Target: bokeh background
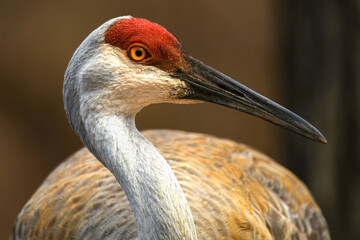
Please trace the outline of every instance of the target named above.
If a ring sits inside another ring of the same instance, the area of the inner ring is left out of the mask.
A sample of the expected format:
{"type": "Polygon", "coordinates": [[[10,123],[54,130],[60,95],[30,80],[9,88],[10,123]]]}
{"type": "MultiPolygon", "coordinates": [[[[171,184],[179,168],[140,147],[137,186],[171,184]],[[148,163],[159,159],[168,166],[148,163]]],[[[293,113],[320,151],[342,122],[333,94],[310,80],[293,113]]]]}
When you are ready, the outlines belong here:
{"type": "Polygon", "coordinates": [[[261,120],[235,111],[211,104],[185,106],[161,104],[148,107],[137,115],[137,124],[140,129],[156,128],[179,129],[207,133],[243,142],[253,146],[272,157],[298,175],[310,188],[328,221],[333,239],[360,239],[360,141],[359,137],[360,107],[360,2],[355,0],[261,1],[234,0],[222,1],[209,0],[97,1],[93,0],[63,1],[22,0],[14,1],[1,0],[0,6],[0,239],[7,239],[17,214],[51,170],[82,145],[67,123],[62,104],[62,87],[63,75],[68,62],[76,48],[91,31],[110,18],[129,14],[150,19],[163,25],[182,41],[188,51],[195,57],[216,68],[253,89],[289,108],[308,120],[321,130],[328,139],[327,146],[312,142],[261,120]]]}

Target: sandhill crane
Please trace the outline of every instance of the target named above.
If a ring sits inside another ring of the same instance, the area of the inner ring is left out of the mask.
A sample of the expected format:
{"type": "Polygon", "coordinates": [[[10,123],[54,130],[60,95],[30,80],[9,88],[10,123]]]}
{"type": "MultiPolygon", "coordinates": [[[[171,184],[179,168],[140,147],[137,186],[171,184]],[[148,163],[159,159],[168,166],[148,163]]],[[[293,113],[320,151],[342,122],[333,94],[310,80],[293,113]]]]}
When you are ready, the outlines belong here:
{"type": "Polygon", "coordinates": [[[165,102],[190,104],[208,101],[245,112],[267,120],[316,141],[326,143],[325,139],[317,129],[295,114],[187,54],[178,40],[163,27],[144,19],[125,16],[107,21],[88,36],[75,52],[66,70],[63,90],[65,110],[72,128],[86,146],[68,159],[54,170],[22,209],[14,226],[12,238],[17,239],[217,239],[330,239],[326,221],[306,187],[290,172],[259,152],[245,145],[207,135],[168,130],[139,132],[135,126],[135,114],[149,104],[165,102]]]}

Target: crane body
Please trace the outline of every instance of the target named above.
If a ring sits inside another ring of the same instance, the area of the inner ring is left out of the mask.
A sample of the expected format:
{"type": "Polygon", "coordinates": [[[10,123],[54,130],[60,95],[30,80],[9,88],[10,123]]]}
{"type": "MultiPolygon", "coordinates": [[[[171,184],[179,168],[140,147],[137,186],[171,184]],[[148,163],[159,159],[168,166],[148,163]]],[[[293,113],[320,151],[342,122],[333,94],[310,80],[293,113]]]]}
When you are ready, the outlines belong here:
{"type": "Polygon", "coordinates": [[[146,20],[126,16],[110,20],[91,33],[75,52],[66,71],[63,94],[66,113],[71,126],[86,147],[76,153],[54,170],[31,198],[20,213],[15,224],[12,239],[330,239],[326,221],[305,185],[290,172],[263,154],[245,145],[207,135],[166,130],[148,131],[141,133],[135,127],[135,114],[149,104],[164,102],[190,104],[209,101],[255,115],[316,141],[327,142],[320,132],[300,117],[187,54],[178,40],[161,26],[146,20]]]}

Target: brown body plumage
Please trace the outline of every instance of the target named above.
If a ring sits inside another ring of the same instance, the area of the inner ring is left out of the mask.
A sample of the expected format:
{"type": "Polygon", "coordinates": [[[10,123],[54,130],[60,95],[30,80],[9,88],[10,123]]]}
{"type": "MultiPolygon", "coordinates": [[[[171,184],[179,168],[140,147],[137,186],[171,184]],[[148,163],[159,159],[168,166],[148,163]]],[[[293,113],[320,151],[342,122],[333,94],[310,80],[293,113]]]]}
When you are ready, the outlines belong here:
{"type": "MultiPolygon", "coordinates": [[[[300,180],[290,172],[261,153],[245,145],[207,135],[164,130],[162,131],[145,131],[144,136],[152,142],[166,159],[173,170],[185,194],[193,215],[199,239],[329,239],[326,222],[308,190],[300,180]]],[[[134,218],[126,196],[112,174],[86,149],[81,149],[58,167],[46,180],[26,205],[17,220],[13,234],[20,239],[135,239],[137,234],[134,218]]]]}

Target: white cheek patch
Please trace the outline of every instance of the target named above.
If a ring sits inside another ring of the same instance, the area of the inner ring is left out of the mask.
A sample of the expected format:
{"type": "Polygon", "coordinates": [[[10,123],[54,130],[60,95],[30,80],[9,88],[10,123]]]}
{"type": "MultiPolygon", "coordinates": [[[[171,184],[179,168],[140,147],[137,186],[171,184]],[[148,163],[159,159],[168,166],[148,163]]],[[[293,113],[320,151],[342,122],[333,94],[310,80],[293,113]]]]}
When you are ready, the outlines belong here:
{"type": "Polygon", "coordinates": [[[170,74],[156,67],[141,64],[134,62],[127,57],[126,52],[108,44],[103,44],[98,50],[96,54],[86,63],[82,69],[81,80],[83,88],[83,92],[90,93],[91,96],[96,98],[101,104],[116,110],[124,112],[137,112],[142,108],[150,104],[166,102],[179,103],[193,103],[190,101],[177,100],[177,98],[184,95],[187,87],[185,83],[178,79],[171,77],[170,74]]]}

